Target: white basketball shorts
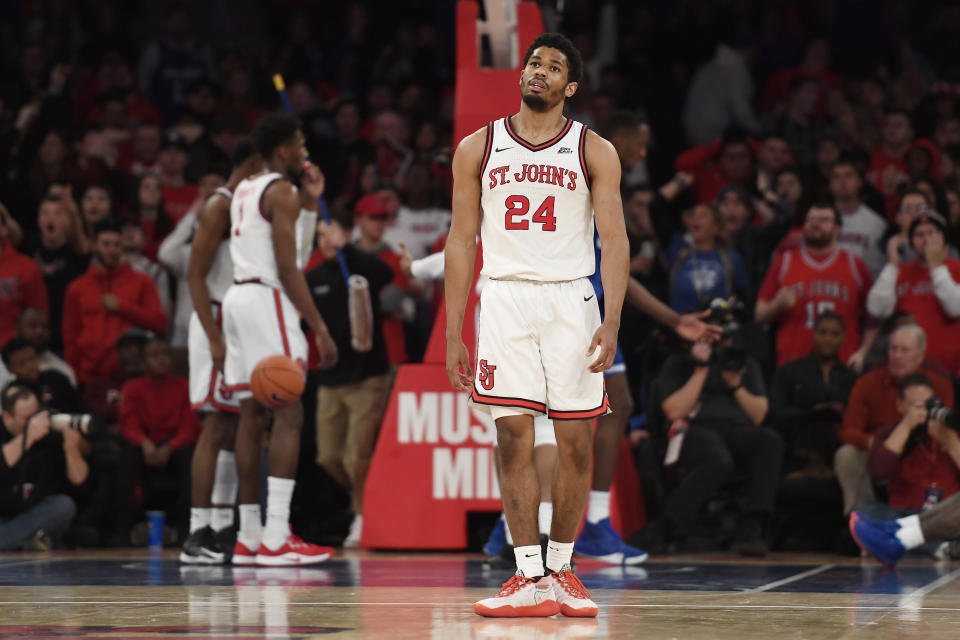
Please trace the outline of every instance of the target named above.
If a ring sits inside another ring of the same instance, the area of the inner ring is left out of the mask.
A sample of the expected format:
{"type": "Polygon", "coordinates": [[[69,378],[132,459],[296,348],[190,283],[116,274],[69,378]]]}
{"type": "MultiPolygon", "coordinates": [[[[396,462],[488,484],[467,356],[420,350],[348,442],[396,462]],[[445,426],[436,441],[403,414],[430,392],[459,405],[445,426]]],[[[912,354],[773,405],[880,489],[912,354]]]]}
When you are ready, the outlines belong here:
{"type": "Polygon", "coordinates": [[[249,384],[253,369],[260,360],[270,355],[285,354],[305,367],[307,359],[307,345],[306,338],[300,326],[299,314],[285,293],[272,287],[254,282],[232,284],[223,299],[223,327],[227,348],[224,377],[226,390],[233,393],[237,401],[252,397],[249,384]]]}
{"type": "MultiPolygon", "coordinates": [[[[188,349],[190,400],[193,409],[201,411],[214,411],[218,410],[236,413],[239,409],[239,403],[232,391],[226,390],[222,372],[215,368],[210,351],[209,341],[195,311],[190,318],[188,329],[188,349]]],[[[218,325],[223,330],[221,304],[214,303],[211,308],[218,325]]]]}
{"type": "Polygon", "coordinates": [[[471,401],[497,417],[520,414],[545,414],[553,420],[589,419],[606,414],[610,410],[605,391],[603,373],[591,373],[588,368],[600,353],[587,355],[587,349],[601,321],[594,289],[587,278],[573,281],[550,282],[490,280],[484,288],[481,297],[476,370],[471,401]]]}

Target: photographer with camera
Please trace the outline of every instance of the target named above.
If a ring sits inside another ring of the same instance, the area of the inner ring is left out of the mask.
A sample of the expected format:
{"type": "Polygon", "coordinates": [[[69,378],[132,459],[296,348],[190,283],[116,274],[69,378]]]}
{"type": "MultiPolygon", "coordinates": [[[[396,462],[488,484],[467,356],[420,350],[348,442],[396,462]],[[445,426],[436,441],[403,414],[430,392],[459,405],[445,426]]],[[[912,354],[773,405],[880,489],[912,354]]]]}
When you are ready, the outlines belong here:
{"type": "Polygon", "coordinates": [[[42,409],[37,395],[25,385],[13,384],[4,388],[1,401],[3,429],[0,429],[0,549],[48,550],[68,528],[76,511],[75,501],[67,494],[71,489],[83,485],[87,478],[89,470],[82,453],[84,439],[78,428],[81,423],[74,421],[52,421],[50,413],[42,409]]]}
{"type": "Polygon", "coordinates": [[[668,422],[689,421],[677,462],[681,476],[675,487],[664,500],[663,519],[652,525],[650,549],[676,542],[682,548],[696,534],[701,507],[732,478],[736,469],[745,470],[747,477],[741,502],[741,516],[731,549],[745,555],[761,556],[768,552],[763,530],[772,513],[784,449],[783,439],[773,430],[760,426],[767,414],[768,406],[761,369],[757,361],[733,344],[738,327],[728,313],[713,313],[710,321],[725,327],[724,337],[716,348],[704,342],[695,342],[689,354],[674,354],[667,359],[658,380],[662,393],[662,411],[668,422]]]}

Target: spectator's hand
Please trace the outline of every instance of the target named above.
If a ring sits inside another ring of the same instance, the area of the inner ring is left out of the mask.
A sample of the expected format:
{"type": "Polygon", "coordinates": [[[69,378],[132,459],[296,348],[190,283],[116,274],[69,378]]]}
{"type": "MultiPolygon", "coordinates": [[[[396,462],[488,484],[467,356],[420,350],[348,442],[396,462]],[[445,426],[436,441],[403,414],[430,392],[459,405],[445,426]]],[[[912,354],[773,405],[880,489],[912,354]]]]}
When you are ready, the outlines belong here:
{"type": "Polygon", "coordinates": [[[469,354],[462,340],[458,338],[452,339],[448,338],[446,352],[446,371],[450,382],[453,388],[459,391],[470,392],[472,389],[474,373],[470,365],[470,361],[469,354]]]}
{"type": "Polygon", "coordinates": [[[401,270],[407,278],[412,278],[412,263],[414,259],[408,248],[404,243],[399,242],[401,250],[399,264],[401,270]]]}
{"type": "Polygon", "coordinates": [[[924,258],[928,266],[931,270],[943,264],[947,258],[948,250],[942,233],[933,233],[927,237],[924,249],[924,258]]]}
{"type": "Polygon", "coordinates": [[[862,372],[867,354],[867,350],[862,348],[856,351],[849,357],[847,363],[846,361],[847,366],[854,370],[858,374],[862,372]]]}
{"type": "Polygon", "coordinates": [[[633,429],[628,434],[628,439],[631,447],[635,447],[639,445],[641,441],[649,439],[650,433],[644,429],[633,429]]]}
{"type": "Polygon", "coordinates": [[[598,347],[600,348],[600,354],[592,364],[588,368],[590,372],[595,373],[606,371],[613,365],[613,361],[616,355],[617,346],[618,328],[605,322],[596,331],[593,337],[586,353],[588,357],[595,353],[598,347]]]}
{"type": "Polygon", "coordinates": [[[918,426],[926,422],[928,417],[928,413],[924,403],[923,402],[919,402],[909,408],[901,421],[912,430],[918,426]]]}
{"type": "Polygon", "coordinates": [[[165,467],[169,461],[173,451],[168,444],[164,444],[156,448],[156,450],[154,458],[156,463],[154,466],[159,467],[165,467]]]}
{"type": "Polygon", "coordinates": [[[686,189],[693,185],[694,181],[694,176],[688,172],[678,171],[672,179],[673,181],[681,191],[686,189]]]}
{"type": "Polygon", "coordinates": [[[793,307],[796,302],[796,295],[791,287],[782,287],[775,296],[774,302],[780,310],[793,307]]]}
{"type": "Polygon", "coordinates": [[[211,356],[213,360],[216,369],[222,372],[224,371],[226,350],[226,345],[224,337],[222,333],[219,332],[209,340],[211,356]]]}
{"type": "Polygon", "coordinates": [[[155,462],[157,449],[156,445],[148,439],[145,439],[141,444],[141,448],[145,464],[149,466],[156,466],[155,462]]]}
{"type": "Polygon", "coordinates": [[[681,315],[675,330],[678,336],[693,342],[705,341],[709,343],[717,341],[722,335],[722,327],[704,322],[703,318],[708,317],[711,312],[710,310],[706,310],[699,313],[690,313],[681,315]]]}
{"type": "Polygon", "coordinates": [[[721,370],[721,376],[730,389],[732,390],[742,385],[742,379],[745,370],[735,371],[721,370]]]}
{"type": "Polygon", "coordinates": [[[334,367],[338,360],[338,351],[337,347],[329,333],[325,328],[321,331],[315,331],[315,341],[320,359],[318,366],[321,369],[329,369],[334,367]]]}
{"type": "Polygon", "coordinates": [[[653,267],[654,261],[652,257],[638,252],[630,261],[630,272],[633,274],[647,275],[653,267]]]}
{"type": "Polygon", "coordinates": [[[886,251],[888,264],[898,268],[900,264],[900,257],[899,250],[905,241],[904,235],[898,233],[890,238],[888,242],[886,251]]]}
{"type": "Polygon", "coordinates": [[[26,428],[27,440],[25,444],[26,449],[30,449],[34,444],[47,436],[50,430],[50,416],[48,411],[40,411],[29,418],[26,428]]]}
{"type": "Polygon", "coordinates": [[[120,301],[116,295],[112,293],[104,293],[101,298],[101,305],[106,311],[115,312],[119,309],[120,301]]]}
{"type": "Polygon", "coordinates": [[[712,353],[712,349],[709,343],[703,340],[696,342],[691,349],[691,354],[693,358],[703,363],[706,365],[710,358],[712,353]]]}
{"type": "Polygon", "coordinates": [[[63,448],[65,452],[74,451],[80,452],[84,440],[82,434],[77,430],[69,428],[62,431],[63,443],[63,448]]]}
{"type": "Polygon", "coordinates": [[[928,435],[936,441],[945,446],[951,446],[958,437],[956,432],[950,429],[938,421],[930,420],[928,423],[928,435]]]}
{"type": "Polygon", "coordinates": [[[314,164],[307,162],[304,168],[304,173],[301,180],[301,187],[304,193],[304,197],[309,199],[310,203],[314,203],[323,195],[325,188],[325,177],[321,170],[314,164]]]}

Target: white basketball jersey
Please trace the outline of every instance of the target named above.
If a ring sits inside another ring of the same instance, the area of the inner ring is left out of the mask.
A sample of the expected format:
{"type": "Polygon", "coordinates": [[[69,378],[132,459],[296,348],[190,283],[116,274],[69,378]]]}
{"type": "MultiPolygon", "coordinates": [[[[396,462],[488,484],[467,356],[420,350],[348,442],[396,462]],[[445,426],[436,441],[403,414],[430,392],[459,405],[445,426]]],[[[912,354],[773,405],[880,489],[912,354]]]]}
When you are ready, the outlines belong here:
{"type": "Polygon", "coordinates": [[[481,170],[481,189],[483,264],[482,273],[490,278],[544,281],[567,281],[589,276],[595,271],[595,256],[593,246],[594,214],[584,153],[584,144],[587,128],[579,122],[568,120],[559,134],[549,141],[535,145],[524,140],[514,132],[508,117],[488,124],[481,170]]]}
{"type": "MultiPolygon", "coordinates": [[[[216,254],[210,270],[206,278],[206,283],[211,299],[222,303],[223,297],[233,281],[233,264],[230,253],[229,231],[227,237],[223,238],[218,246],[216,254]]],[[[233,195],[231,191],[225,187],[218,187],[213,194],[226,198],[228,202],[232,202],[233,195]]]]}
{"type": "MultiPolygon", "coordinates": [[[[272,223],[261,209],[264,191],[274,182],[285,178],[278,172],[265,172],[243,180],[238,186],[231,202],[230,213],[231,218],[230,253],[233,263],[233,279],[239,282],[254,280],[282,290],[278,274],[272,236],[272,223]]],[[[302,222],[303,216],[299,216],[295,227],[296,235],[296,247],[300,246],[304,231],[302,222]]],[[[300,257],[298,254],[298,266],[302,266],[300,257]]]]}

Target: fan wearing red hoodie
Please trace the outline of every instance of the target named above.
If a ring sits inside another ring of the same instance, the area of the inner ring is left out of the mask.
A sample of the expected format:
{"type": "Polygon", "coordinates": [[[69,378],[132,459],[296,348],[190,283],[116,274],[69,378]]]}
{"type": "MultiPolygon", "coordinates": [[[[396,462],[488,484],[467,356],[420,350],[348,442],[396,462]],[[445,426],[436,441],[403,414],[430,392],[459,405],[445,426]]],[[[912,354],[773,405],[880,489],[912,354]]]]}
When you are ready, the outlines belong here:
{"type": "Polygon", "coordinates": [[[119,224],[111,220],[104,220],[96,224],[94,236],[93,259],[87,272],[72,282],[66,290],[63,317],[63,336],[65,348],[65,360],[74,368],[79,383],[85,383],[95,377],[112,373],[120,368],[115,353],[115,345],[118,337],[125,331],[133,327],[148,329],[162,335],[166,331],[167,323],[155,285],[149,277],[120,262],[121,250],[119,224]]]}
{"type": "Polygon", "coordinates": [[[8,237],[7,214],[0,210],[0,344],[4,344],[16,335],[18,318],[26,308],[36,308],[48,311],[48,302],[46,289],[39,266],[32,260],[16,251],[8,237]]]}

